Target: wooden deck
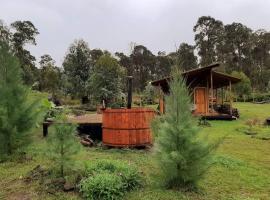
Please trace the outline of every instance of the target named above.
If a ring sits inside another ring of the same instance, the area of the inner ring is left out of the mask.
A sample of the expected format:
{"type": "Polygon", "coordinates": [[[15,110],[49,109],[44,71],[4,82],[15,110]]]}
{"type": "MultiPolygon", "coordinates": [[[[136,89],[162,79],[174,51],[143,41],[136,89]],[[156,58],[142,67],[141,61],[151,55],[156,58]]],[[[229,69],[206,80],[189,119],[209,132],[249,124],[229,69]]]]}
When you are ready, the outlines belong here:
{"type": "MultiPolygon", "coordinates": [[[[67,117],[67,123],[71,123],[81,125],[91,125],[101,127],[102,123],[102,114],[92,113],[94,114],[88,114],[77,116],[71,116],[71,115],[67,117]]],[[[44,121],[43,124],[43,135],[45,138],[48,134],[48,130],[49,126],[55,123],[56,122],[50,121],[44,121]]]]}
{"type": "Polygon", "coordinates": [[[102,114],[92,113],[94,114],[88,114],[77,116],[68,116],[68,121],[72,123],[81,124],[102,124],[102,114]]]}

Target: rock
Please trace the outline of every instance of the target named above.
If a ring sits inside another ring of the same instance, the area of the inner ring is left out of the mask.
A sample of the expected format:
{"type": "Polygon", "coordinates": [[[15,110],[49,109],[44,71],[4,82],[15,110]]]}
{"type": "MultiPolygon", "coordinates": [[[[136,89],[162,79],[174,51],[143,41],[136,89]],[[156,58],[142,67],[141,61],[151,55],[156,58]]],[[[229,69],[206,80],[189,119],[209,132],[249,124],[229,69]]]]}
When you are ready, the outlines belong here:
{"type": "Polygon", "coordinates": [[[64,190],[65,192],[72,191],[75,189],[75,185],[73,183],[67,182],[64,184],[64,190]]]}

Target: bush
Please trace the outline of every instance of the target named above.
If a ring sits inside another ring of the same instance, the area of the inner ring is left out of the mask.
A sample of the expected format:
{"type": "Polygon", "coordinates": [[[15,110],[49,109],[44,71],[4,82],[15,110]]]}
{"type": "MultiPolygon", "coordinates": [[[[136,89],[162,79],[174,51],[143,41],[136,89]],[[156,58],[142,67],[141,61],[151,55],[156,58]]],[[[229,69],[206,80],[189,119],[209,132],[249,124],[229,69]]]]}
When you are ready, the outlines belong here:
{"type": "Polygon", "coordinates": [[[100,161],[86,165],[86,175],[88,178],[80,182],[80,190],[87,199],[118,199],[122,197],[125,192],[133,190],[142,186],[143,182],[142,176],[138,171],[136,167],[129,165],[124,162],[108,160],[98,160],[100,161]]]}
{"type": "Polygon", "coordinates": [[[141,186],[142,186],[143,181],[141,175],[136,167],[130,165],[124,162],[109,160],[100,160],[95,163],[89,165],[86,167],[86,171],[87,175],[95,175],[95,174],[104,172],[114,173],[120,176],[122,179],[125,191],[129,191],[135,189],[141,186]]]}
{"type": "Polygon", "coordinates": [[[88,200],[109,200],[118,199],[122,198],[124,194],[123,189],[123,185],[122,181],[120,177],[114,174],[110,174],[109,172],[103,172],[94,176],[90,176],[89,178],[82,180],[80,186],[80,190],[83,194],[83,197],[87,199],[88,200]]]}
{"type": "Polygon", "coordinates": [[[242,97],[237,98],[237,101],[242,102],[254,102],[252,101],[259,102],[270,101],[270,93],[254,93],[250,95],[246,95],[242,97]]]}

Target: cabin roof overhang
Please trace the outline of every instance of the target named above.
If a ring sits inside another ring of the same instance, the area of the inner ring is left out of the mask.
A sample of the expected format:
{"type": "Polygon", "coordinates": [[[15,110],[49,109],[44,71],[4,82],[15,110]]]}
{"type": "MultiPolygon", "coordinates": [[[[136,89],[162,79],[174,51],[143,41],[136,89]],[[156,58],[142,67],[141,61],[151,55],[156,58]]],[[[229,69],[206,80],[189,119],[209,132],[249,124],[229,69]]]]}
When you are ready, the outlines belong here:
{"type": "MultiPolygon", "coordinates": [[[[212,73],[213,83],[213,88],[221,88],[227,86],[231,83],[231,84],[235,84],[241,81],[240,79],[224,73],[215,71],[212,69],[221,65],[219,63],[215,63],[206,67],[199,68],[187,71],[182,73],[182,75],[186,80],[187,85],[191,87],[194,87],[203,81],[204,81],[210,78],[211,73],[212,73]]],[[[169,89],[168,82],[169,82],[171,78],[170,76],[162,79],[151,82],[152,86],[158,86],[162,87],[163,91],[167,92],[169,89]]]]}

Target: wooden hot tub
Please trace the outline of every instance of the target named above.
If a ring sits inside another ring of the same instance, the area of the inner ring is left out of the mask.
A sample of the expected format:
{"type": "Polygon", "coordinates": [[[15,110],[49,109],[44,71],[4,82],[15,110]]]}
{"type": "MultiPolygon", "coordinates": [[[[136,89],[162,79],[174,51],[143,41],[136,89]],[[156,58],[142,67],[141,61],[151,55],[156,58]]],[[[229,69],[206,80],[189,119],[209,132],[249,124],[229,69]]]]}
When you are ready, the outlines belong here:
{"type": "Polygon", "coordinates": [[[103,129],[102,138],[103,144],[108,146],[123,147],[131,147],[151,145],[152,141],[152,137],[151,133],[150,126],[151,121],[155,115],[155,110],[148,108],[132,108],[130,109],[108,109],[104,110],[102,118],[103,124],[103,129]]]}

